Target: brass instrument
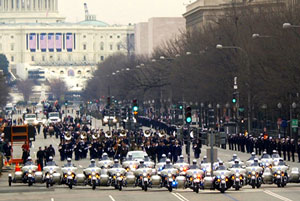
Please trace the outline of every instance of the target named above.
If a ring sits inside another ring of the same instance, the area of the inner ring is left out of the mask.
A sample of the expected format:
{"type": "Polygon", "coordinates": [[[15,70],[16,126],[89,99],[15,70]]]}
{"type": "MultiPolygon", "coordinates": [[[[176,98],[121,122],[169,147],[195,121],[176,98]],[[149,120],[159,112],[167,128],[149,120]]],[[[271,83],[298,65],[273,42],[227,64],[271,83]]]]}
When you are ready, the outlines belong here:
{"type": "Polygon", "coordinates": [[[80,137],[81,137],[82,140],[86,140],[87,138],[87,133],[86,132],[82,132],[80,137]]]}
{"type": "Polygon", "coordinates": [[[120,133],[121,138],[122,137],[125,137],[127,132],[127,131],[123,129],[120,133]]]}
{"type": "Polygon", "coordinates": [[[67,140],[68,141],[72,139],[72,137],[71,133],[67,132],[69,133],[65,133],[64,137],[66,141],[67,140]]]}
{"type": "Polygon", "coordinates": [[[107,138],[111,138],[112,136],[112,132],[111,131],[107,131],[105,134],[106,139],[107,138]]]}
{"type": "Polygon", "coordinates": [[[146,130],[144,133],[144,136],[147,138],[152,136],[150,135],[152,135],[150,130],[146,130]]]}

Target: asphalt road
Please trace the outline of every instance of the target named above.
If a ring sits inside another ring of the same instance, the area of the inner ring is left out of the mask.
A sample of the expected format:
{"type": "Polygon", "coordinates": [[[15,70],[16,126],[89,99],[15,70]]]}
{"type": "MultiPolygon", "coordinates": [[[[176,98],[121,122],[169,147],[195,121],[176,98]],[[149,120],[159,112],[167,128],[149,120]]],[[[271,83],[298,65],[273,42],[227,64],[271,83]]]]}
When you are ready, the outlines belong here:
{"type": "MultiPolygon", "coordinates": [[[[188,189],[179,189],[175,190],[171,193],[164,188],[157,188],[149,189],[148,192],[144,192],[139,188],[133,188],[129,187],[120,192],[110,187],[99,187],[94,191],[88,186],[76,186],[71,190],[66,186],[54,186],[46,189],[45,184],[35,184],[30,187],[24,184],[12,184],[11,188],[8,185],[7,178],[9,171],[5,171],[0,178],[0,200],[28,200],[33,201],[37,200],[52,201],[76,201],[87,200],[91,201],[95,200],[108,201],[151,201],[155,200],[170,201],[211,201],[249,201],[270,200],[295,201],[300,200],[300,184],[289,184],[284,188],[278,188],[274,185],[264,185],[259,189],[253,189],[249,186],[243,187],[240,191],[228,190],[224,195],[217,191],[205,190],[197,194],[188,189]]],[[[42,134],[39,134],[36,139],[31,150],[31,155],[34,160],[39,146],[48,146],[51,144],[55,147],[56,152],[55,160],[60,167],[64,163],[59,161],[57,146],[59,142],[55,137],[44,140],[42,134]]],[[[225,161],[229,160],[232,156],[233,153],[237,153],[242,160],[246,160],[249,156],[249,155],[226,150],[218,149],[218,157],[225,161]]],[[[89,160],[87,159],[73,163],[75,163],[80,170],[89,164],[89,160]]],[[[100,127],[102,122],[93,120],[94,127],[100,127]]],[[[287,162],[292,167],[300,167],[299,163],[295,163],[287,162]]],[[[202,149],[201,159],[206,153],[206,148],[205,145],[202,149]]]]}

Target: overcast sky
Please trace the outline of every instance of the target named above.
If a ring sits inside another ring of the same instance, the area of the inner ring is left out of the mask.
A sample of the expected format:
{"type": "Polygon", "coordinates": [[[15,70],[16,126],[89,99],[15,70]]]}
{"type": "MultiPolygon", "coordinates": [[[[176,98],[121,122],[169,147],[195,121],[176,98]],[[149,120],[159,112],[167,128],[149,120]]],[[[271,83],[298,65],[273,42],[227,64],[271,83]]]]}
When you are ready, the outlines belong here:
{"type": "Polygon", "coordinates": [[[152,17],[176,17],[181,16],[185,11],[185,4],[190,0],[59,0],[59,10],[62,16],[67,17],[66,21],[75,22],[84,20],[84,8],[83,4],[86,2],[88,5],[88,9],[90,14],[97,14],[97,20],[106,22],[110,24],[124,24],[142,22],[147,20],[152,17]]]}

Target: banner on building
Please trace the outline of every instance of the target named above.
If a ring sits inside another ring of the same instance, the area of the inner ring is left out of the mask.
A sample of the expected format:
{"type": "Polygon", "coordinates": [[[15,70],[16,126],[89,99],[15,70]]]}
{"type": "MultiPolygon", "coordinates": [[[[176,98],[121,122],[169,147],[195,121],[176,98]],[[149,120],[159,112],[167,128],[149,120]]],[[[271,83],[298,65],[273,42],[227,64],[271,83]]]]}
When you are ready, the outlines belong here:
{"type": "Polygon", "coordinates": [[[73,34],[71,33],[67,33],[66,36],[66,47],[68,52],[72,52],[73,48],[73,34]]]}
{"type": "Polygon", "coordinates": [[[62,50],[62,34],[60,33],[56,33],[56,40],[55,38],[56,42],[56,50],[57,52],[61,52],[62,50]]]}
{"type": "Polygon", "coordinates": [[[46,33],[41,33],[40,36],[40,48],[42,52],[46,52],[47,46],[47,37],[46,33]]]}
{"type": "Polygon", "coordinates": [[[30,33],[29,38],[29,48],[31,52],[35,52],[36,51],[36,47],[37,43],[36,34],[34,33],[30,33]]]}
{"type": "Polygon", "coordinates": [[[48,48],[50,52],[53,52],[54,50],[54,33],[48,33],[48,48]]]}

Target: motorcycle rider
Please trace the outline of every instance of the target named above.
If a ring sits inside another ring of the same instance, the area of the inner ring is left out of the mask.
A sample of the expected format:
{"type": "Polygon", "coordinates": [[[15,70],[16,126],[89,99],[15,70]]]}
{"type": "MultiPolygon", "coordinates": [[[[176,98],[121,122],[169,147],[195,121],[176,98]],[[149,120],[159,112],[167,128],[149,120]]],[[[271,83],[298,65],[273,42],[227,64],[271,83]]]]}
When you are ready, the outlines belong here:
{"type": "Polygon", "coordinates": [[[215,169],[218,170],[226,170],[226,168],[223,162],[224,161],[219,161],[219,166],[215,169]]]}
{"type": "Polygon", "coordinates": [[[103,153],[101,160],[103,161],[104,160],[109,160],[108,154],[107,153],[103,153]]]}
{"type": "Polygon", "coordinates": [[[235,158],[234,163],[232,167],[233,168],[240,168],[242,166],[239,164],[239,160],[237,158],[236,160],[235,158]]]}
{"type": "Polygon", "coordinates": [[[258,158],[254,158],[254,162],[250,165],[253,167],[255,167],[259,166],[258,158]]]}
{"type": "Polygon", "coordinates": [[[98,167],[96,165],[96,161],[93,159],[90,160],[91,164],[87,167],[91,168],[89,167],[93,168],[91,167],[98,167]]]}
{"type": "Polygon", "coordinates": [[[168,159],[166,160],[166,164],[165,164],[163,169],[169,169],[173,168],[173,164],[172,166],[171,161],[172,160],[168,159]]]}
{"type": "Polygon", "coordinates": [[[252,151],[251,156],[248,160],[249,161],[254,160],[256,156],[255,152],[253,152],[252,151]]]}
{"type": "Polygon", "coordinates": [[[286,165],[283,159],[281,157],[279,160],[278,166],[286,166],[286,165]]]}
{"type": "Polygon", "coordinates": [[[268,154],[266,153],[268,152],[264,151],[262,157],[261,155],[261,159],[266,158],[270,158],[272,157],[268,154]]]}
{"type": "Polygon", "coordinates": [[[167,158],[165,154],[163,154],[162,157],[159,162],[162,163],[162,162],[166,162],[167,158]]]}
{"type": "Polygon", "coordinates": [[[237,155],[235,154],[233,154],[233,156],[231,160],[229,161],[236,161],[234,160],[238,159],[237,155]]]}
{"type": "Polygon", "coordinates": [[[273,150],[272,156],[270,157],[274,158],[278,158],[279,156],[278,151],[277,150],[273,150]]]}
{"type": "Polygon", "coordinates": [[[46,166],[56,166],[56,164],[53,160],[53,158],[54,157],[50,156],[47,163],[46,162],[46,166]]]}
{"type": "Polygon", "coordinates": [[[66,167],[76,167],[72,164],[71,159],[72,158],[67,158],[67,163],[63,166],[66,167]]]}
{"type": "Polygon", "coordinates": [[[124,160],[127,161],[133,161],[133,159],[132,154],[128,154],[128,157],[124,160]]]}
{"type": "Polygon", "coordinates": [[[182,155],[180,155],[179,160],[175,163],[184,163],[184,156],[182,155]]]}
{"type": "Polygon", "coordinates": [[[26,164],[25,162],[25,166],[33,165],[34,164],[31,157],[29,156],[27,159],[26,164]]]}
{"type": "Polygon", "coordinates": [[[122,166],[120,164],[118,159],[115,159],[114,162],[114,164],[112,168],[121,168],[122,166]]]}
{"type": "Polygon", "coordinates": [[[197,165],[197,161],[195,158],[192,162],[192,166],[191,164],[190,169],[199,169],[201,168],[197,165]]]}
{"type": "Polygon", "coordinates": [[[202,161],[200,162],[203,163],[207,163],[208,161],[207,160],[207,156],[204,156],[202,161]]]}
{"type": "Polygon", "coordinates": [[[138,169],[141,168],[146,168],[146,165],[144,164],[144,160],[141,160],[139,166],[138,164],[138,169]]]}

